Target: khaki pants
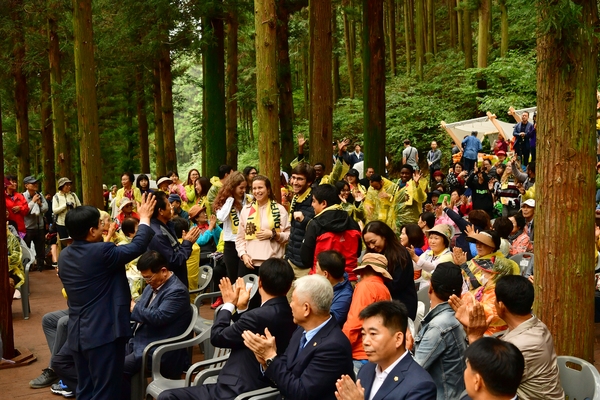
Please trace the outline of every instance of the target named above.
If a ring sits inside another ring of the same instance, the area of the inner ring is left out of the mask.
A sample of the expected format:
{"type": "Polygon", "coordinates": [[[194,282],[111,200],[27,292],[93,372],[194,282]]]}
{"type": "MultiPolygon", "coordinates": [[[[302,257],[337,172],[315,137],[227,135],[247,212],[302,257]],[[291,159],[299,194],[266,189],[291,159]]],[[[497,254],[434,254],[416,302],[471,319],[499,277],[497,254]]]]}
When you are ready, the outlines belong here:
{"type": "MultiPolygon", "coordinates": [[[[308,275],[310,271],[310,268],[299,268],[288,259],[288,262],[292,268],[294,272],[294,280],[308,275]]],[[[290,289],[287,294],[287,298],[289,303],[291,303],[293,288],[290,288],[290,289]]]]}

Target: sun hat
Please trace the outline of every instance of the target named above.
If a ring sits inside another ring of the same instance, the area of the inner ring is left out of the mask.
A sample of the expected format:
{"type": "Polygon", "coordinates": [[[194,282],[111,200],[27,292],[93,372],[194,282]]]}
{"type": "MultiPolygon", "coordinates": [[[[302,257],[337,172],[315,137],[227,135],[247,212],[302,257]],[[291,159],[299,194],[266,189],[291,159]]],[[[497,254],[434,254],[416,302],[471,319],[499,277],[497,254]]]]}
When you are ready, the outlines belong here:
{"type": "Polygon", "coordinates": [[[467,237],[467,241],[472,242],[472,243],[479,242],[492,248],[496,249],[497,247],[492,237],[489,233],[484,232],[480,232],[471,235],[467,237]]]}
{"type": "Polygon", "coordinates": [[[206,209],[206,207],[205,206],[197,205],[193,205],[188,212],[189,218],[192,219],[196,218],[202,211],[206,209]]]}
{"type": "Polygon", "coordinates": [[[58,184],[58,189],[60,190],[64,185],[68,183],[72,183],[72,181],[65,177],[63,177],[59,179],[58,184]]]}
{"type": "Polygon", "coordinates": [[[388,263],[387,259],[384,255],[376,253],[366,253],[363,257],[361,262],[354,270],[355,272],[359,270],[367,267],[371,267],[374,271],[382,275],[386,278],[391,280],[393,279],[387,269],[388,263]]]}
{"type": "Polygon", "coordinates": [[[126,197],[123,197],[121,200],[119,207],[119,211],[121,211],[126,205],[131,204],[134,202],[130,199],[126,197]]]}
{"type": "Polygon", "coordinates": [[[436,225],[427,232],[428,238],[430,234],[435,233],[447,239],[447,246],[448,246],[454,235],[454,234],[453,230],[451,226],[447,224],[438,224],[440,225],[436,225]]]}
{"type": "Polygon", "coordinates": [[[162,183],[167,182],[170,184],[172,183],[172,182],[171,178],[167,177],[161,177],[156,183],[157,187],[159,187],[162,183]]]}

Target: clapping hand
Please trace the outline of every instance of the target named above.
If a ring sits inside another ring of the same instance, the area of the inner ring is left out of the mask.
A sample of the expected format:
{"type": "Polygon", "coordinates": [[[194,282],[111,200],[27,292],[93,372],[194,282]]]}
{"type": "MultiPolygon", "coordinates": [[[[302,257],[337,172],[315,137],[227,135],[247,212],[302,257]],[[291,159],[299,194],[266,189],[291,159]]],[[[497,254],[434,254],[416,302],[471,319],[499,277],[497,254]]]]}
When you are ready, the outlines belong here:
{"type": "Polygon", "coordinates": [[[471,237],[472,236],[479,232],[477,232],[472,224],[466,226],[465,231],[466,235],[471,237]]]}
{"type": "Polygon", "coordinates": [[[453,263],[459,266],[467,262],[467,257],[466,252],[463,251],[460,247],[456,246],[455,246],[453,250],[453,263]]]}
{"type": "Polygon", "coordinates": [[[186,240],[191,242],[194,243],[196,242],[200,234],[200,229],[198,226],[194,226],[190,231],[186,232],[184,231],[182,236],[183,240],[186,240]]]}
{"type": "Polygon", "coordinates": [[[239,295],[240,295],[240,287],[236,284],[234,287],[231,283],[230,279],[227,277],[220,279],[219,288],[220,292],[221,290],[221,295],[224,303],[230,303],[237,307],[239,295]]]}
{"type": "Polygon", "coordinates": [[[248,306],[248,303],[250,299],[250,292],[247,288],[243,278],[239,277],[236,282],[235,286],[238,291],[237,308],[240,310],[246,310],[248,306]]]}
{"type": "Polygon", "coordinates": [[[213,230],[216,226],[217,219],[215,215],[211,215],[209,225],[208,230],[213,230]]]}
{"type": "Polygon", "coordinates": [[[260,364],[264,367],[266,367],[266,360],[275,357],[277,353],[275,337],[270,334],[268,328],[265,328],[265,335],[259,335],[247,330],[242,333],[242,338],[244,339],[244,343],[254,354],[260,364]]]}
{"type": "Polygon", "coordinates": [[[360,383],[360,378],[355,384],[351,377],[347,375],[342,375],[340,379],[337,380],[336,385],[336,389],[335,395],[337,400],[364,400],[365,396],[365,390],[360,383]]]}
{"type": "Polygon", "coordinates": [[[422,176],[421,172],[417,170],[413,172],[413,180],[416,182],[414,183],[418,183],[422,176]]]}
{"type": "Polygon", "coordinates": [[[156,203],[154,195],[150,193],[146,193],[142,195],[142,203],[137,203],[137,207],[138,213],[140,217],[140,222],[145,222],[149,225],[156,203]]]}

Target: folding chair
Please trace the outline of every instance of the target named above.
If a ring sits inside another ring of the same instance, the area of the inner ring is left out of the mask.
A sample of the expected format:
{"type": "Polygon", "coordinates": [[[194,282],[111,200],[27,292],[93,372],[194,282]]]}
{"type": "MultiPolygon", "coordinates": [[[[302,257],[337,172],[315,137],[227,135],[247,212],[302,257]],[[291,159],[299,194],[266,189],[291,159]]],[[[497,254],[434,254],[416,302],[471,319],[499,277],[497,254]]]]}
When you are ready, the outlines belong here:
{"type": "Polygon", "coordinates": [[[510,259],[516,262],[519,266],[521,275],[525,277],[529,277],[529,276],[533,275],[534,271],[533,269],[534,265],[534,253],[524,252],[513,255],[510,259]]]}
{"type": "Polygon", "coordinates": [[[558,356],[557,359],[561,384],[565,393],[566,398],[580,400],[600,400],[600,374],[594,365],[584,360],[575,357],[567,356],[558,356]]]}
{"type": "Polygon", "coordinates": [[[419,289],[417,293],[418,301],[423,303],[424,307],[424,314],[422,315],[427,315],[430,309],[430,301],[428,293],[429,287],[429,285],[426,286],[419,289]]]}

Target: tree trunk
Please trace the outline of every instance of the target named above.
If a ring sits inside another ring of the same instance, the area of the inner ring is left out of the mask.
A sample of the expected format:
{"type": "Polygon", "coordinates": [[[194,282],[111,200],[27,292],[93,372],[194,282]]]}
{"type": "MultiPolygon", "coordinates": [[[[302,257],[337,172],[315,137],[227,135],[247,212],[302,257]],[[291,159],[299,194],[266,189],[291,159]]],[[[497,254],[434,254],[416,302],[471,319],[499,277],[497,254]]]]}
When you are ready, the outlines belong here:
{"type": "Polygon", "coordinates": [[[23,9],[23,4],[22,0],[12,0],[10,7],[11,9],[11,18],[14,25],[12,42],[13,48],[12,52],[13,58],[12,72],[14,80],[14,93],[17,141],[18,147],[17,156],[19,161],[18,170],[18,177],[19,187],[21,187],[24,177],[30,175],[31,165],[31,155],[29,143],[28,99],[28,95],[27,80],[24,69],[25,59],[25,39],[23,29],[23,25],[24,21],[22,17],[23,9]]]}
{"type": "Polygon", "coordinates": [[[278,75],[279,101],[279,111],[278,115],[281,134],[281,156],[283,169],[289,169],[290,162],[294,159],[295,155],[293,128],[293,121],[294,115],[292,81],[289,51],[289,13],[285,0],[278,0],[277,10],[278,20],[277,29],[278,75]]]}
{"type": "Polygon", "coordinates": [[[489,32],[490,28],[489,21],[491,10],[491,0],[481,0],[479,11],[479,20],[478,41],[478,45],[477,68],[486,68],[488,64],[487,60],[488,56],[489,32]]]}
{"type": "MultiPolygon", "coordinates": [[[[201,141],[202,163],[202,176],[212,176],[208,175],[207,164],[207,139],[206,126],[207,112],[206,103],[207,105],[206,96],[206,92],[203,81],[202,100],[202,130],[201,128],[202,136],[201,141]]],[[[202,70],[205,71],[206,69],[206,58],[204,54],[202,56],[202,70]]],[[[204,78],[204,72],[203,74],[203,80],[204,78]]]]}
{"type": "MultiPolygon", "coordinates": [[[[351,30],[351,22],[348,17],[347,13],[344,9],[343,13],[344,33],[345,43],[346,59],[348,72],[349,86],[349,97],[354,100],[355,92],[355,83],[354,60],[354,49],[352,45],[351,30]]],[[[343,7],[348,7],[348,0],[342,3],[343,7]]]]}
{"type": "Polygon", "coordinates": [[[304,80],[303,80],[304,108],[304,113],[307,120],[310,118],[310,105],[309,80],[309,65],[308,44],[306,42],[302,52],[303,74],[304,80]]]}
{"type": "Polygon", "coordinates": [[[136,77],[136,108],[138,124],[138,133],[140,156],[141,173],[150,173],[149,141],[148,136],[148,125],[146,109],[146,103],[144,85],[143,65],[137,66],[136,77]]]}
{"type": "Polygon", "coordinates": [[[363,77],[363,100],[364,122],[364,143],[365,165],[374,167],[376,171],[385,171],[386,126],[385,121],[385,51],[383,35],[383,2],[379,0],[363,0],[363,63],[365,67],[365,73],[363,77]]]}
{"type": "Polygon", "coordinates": [[[224,26],[222,18],[214,16],[203,17],[203,32],[209,39],[204,52],[206,68],[203,72],[204,78],[204,86],[206,93],[206,106],[207,116],[205,120],[206,128],[207,170],[209,174],[215,174],[218,170],[219,166],[225,164],[227,160],[226,134],[225,84],[225,49],[224,26]]]}
{"type": "Polygon", "coordinates": [[[404,5],[404,19],[405,41],[405,46],[406,68],[406,75],[410,77],[411,69],[411,40],[410,42],[411,34],[410,29],[409,16],[413,11],[410,4],[412,4],[410,0],[405,0],[404,5]]]}
{"type": "Polygon", "coordinates": [[[227,25],[227,102],[226,109],[227,113],[226,132],[226,154],[226,164],[230,165],[234,170],[237,170],[238,158],[238,142],[237,119],[237,112],[238,106],[236,97],[238,89],[238,31],[239,25],[238,18],[238,9],[231,9],[228,14],[227,25]]]}
{"type": "Polygon", "coordinates": [[[103,207],[102,185],[102,162],[98,124],[98,111],[96,93],[96,80],[94,56],[94,50],[91,0],[73,0],[74,57],[75,65],[78,123],[79,131],[80,157],[82,178],[81,185],[84,204],[99,208],[103,207]]]}
{"type": "Polygon", "coordinates": [[[450,48],[456,48],[457,44],[457,28],[458,30],[457,21],[457,14],[455,8],[455,0],[447,0],[448,14],[450,29],[450,48]]]}
{"type": "Polygon", "coordinates": [[[464,0],[463,3],[463,49],[465,56],[465,69],[473,68],[473,61],[472,38],[471,15],[471,10],[469,9],[468,0],[464,0]]]}
{"type": "MultiPolygon", "coordinates": [[[[56,18],[53,12],[49,10],[48,21],[48,34],[49,48],[48,53],[50,69],[51,98],[52,110],[52,122],[54,146],[54,157],[57,164],[56,172],[52,173],[54,177],[72,177],[71,166],[71,153],[68,139],[65,127],[64,107],[60,99],[62,88],[62,74],[60,64],[60,57],[59,38],[57,32],[57,23],[56,18]]],[[[51,1],[48,9],[52,10],[51,5],[57,4],[51,1]]],[[[57,189],[53,186],[52,193],[57,189]]]]}
{"type": "Polygon", "coordinates": [[[423,19],[424,9],[424,0],[415,0],[415,5],[416,13],[415,17],[416,23],[416,31],[415,35],[416,45],[416,65],[417,75],[419,80],[423,80],[423,67],[425,60],[425,54],[424,31],[423,19]]]}
{"type": "MultiPolygon", "coordinates": [[[[12,316],[12,300],[11,289],[9,283],[9,267],[7,254],[5,250],[0,258],[0,335],[3,345],[2,351],[3,351],[2,357],[6,359],[11,359],[15,356],[14,347],[14,340],[12,316]]],[[[6,205],[5,201],[0,201],[0,223],[3,227],[6,226],[6,205]]],[[[7,237],[7,229],[0,229],[0,243],[4,243],[4,249],[6,249],[7,237]]],[[[0,99],[0,132],[2,132],[2,119],[1,96],[0,99]]],[[[4,165],[4,152],[0,152],[0,165],[4,165]]],[[[3,148],[3,135],[0,133],[0,148],[3,148]]],[[[4,179],[4,171],[2,170],[0,174],[4,179]]]]}
{"type": "Polygon", "coordinates": [[[537,37],[538,66],[537,75],[538,137],[544,139],[537,142],[537,181],[535,229],[535,286],[536,294],[535,313],[547,326],[552,334],[557,355],[575,356],[593,362],[594,354],[594,255],[596,251],[593,241],[581,239],[594,237],[594,212],[596,135],[595,130],[598,47],[595,32],[598,21],[597,2],[592,0],[579,1],[580,10],[576,17],[578,21],[564,21],[558,4],[545,0],[537,0],[538,21],[546,21],[552,28],[537,37]],[[573,24],[577,24],[578,29],[572,29],[573,24]]]}
{"type": "Polygon", "coordinates": [[[311,42],[311,108],[310,131],[310,158],[313,163],[321,162],[325,164],[325,170],[330,172],[332,164],[332,154],[333,104],[333,95],[331,63],[332,53],[332,33],[331,29],[332,7],[331,0],[311,1],[309,8],[309,18],[313,21],[314,29],[310,38],[311,42]]]}
{"type": "Polygon", "coordinates": [[[388,24],[389,32],[390,54],[390,62],[391,72],[393,76],[396,76],[396,61],[397,57],[396,34],[396,21],[395,16],[396,12],[396,8],[395,4],[396,0],[388,0],[388,24]]]}
{"type": "Polygon", "coordinates": [[[153,71],[153,98],[154,112],[155,138],[155,159],[156,177],[158,177],[166,175],[165,152],[164,142],[163,123],[162,111],[161,88],[160,75],[159,60],[155,64],[153,71]]]}
{"type": "Polygon", "coordinates": [[[426,0],[426,37],[426,59],[429,64],[431,62],[434,54],[435,28],[434,7],[433,0],[426,0]]]}
{"type": "Polygon", "coordinates": [[[451,0],[455,3],[457,18],[457,35],[458,49],[463,52],[463,16],[464,14],[460,5],[460,0],[451,0]]]}
{"type": "Polygon", "coordinates": [[[175,138],[173,103],[172,84],[171,62],[169,44],[163,43],[161,47],[161,55],[159,63],[160,77],[161,102],[162,108],[162,119],[165,162],[165,169],[173,171],[177,171],[176,145],[175,138]]]}
{"type": "Polygon", "coordinates": [[[508,26],[508,13],[507,9],[506,0],[500,0],[499,3],[501,15],[501,57],[506,57],[508,50],[509,39],[508,26]]]}
{"type": "Polygon", "coordinates": [[[56,189],[56,182],[54,172],[55,166],[52,118],[51,111],[52,111],[50,98],[51,94],[50,83],[50,74],[48,70],[42,70],[40,75],[41,87],[41,102],[40,113],[41,131],[43,158],[43,193],[53,193],[56,189]]]}
{"type": "Polygon", "coordinates": [[[333,13],[332,18],[332,38],[333,42],[332,47],[332,51],[333,55],[332,60],[332,66],[333,100],[333,104],[336,104],[338,100],[342,97],[340,83],[340,76],[339,65],[340,65],[338,52],[339,44],[337,28],[337,13],[333,13]]]}
{"type": "MultiPolygon", "coordinates": [[[[256,58],[257,100],[258,117],[259,169],[263,175],[268,177],[274,188],[273,193],[278,201],[281,201],[280,180],[280,148],[278,126],[278,117],[277,106],[278,102],[277,77],[277,18],[275,0],[255,0],[256,58]]],[[[328,74],[329,81],[332,74],[328,74]]]]}

